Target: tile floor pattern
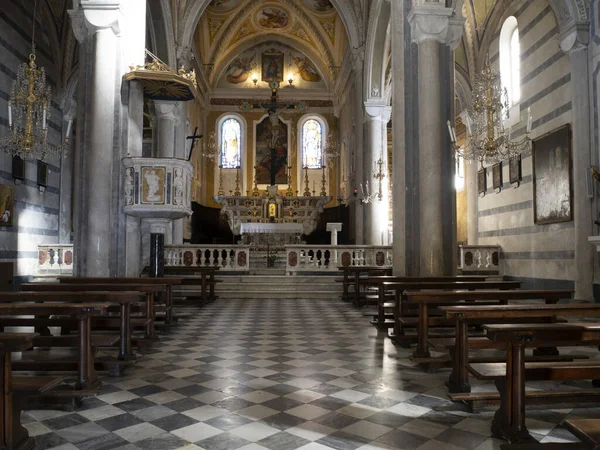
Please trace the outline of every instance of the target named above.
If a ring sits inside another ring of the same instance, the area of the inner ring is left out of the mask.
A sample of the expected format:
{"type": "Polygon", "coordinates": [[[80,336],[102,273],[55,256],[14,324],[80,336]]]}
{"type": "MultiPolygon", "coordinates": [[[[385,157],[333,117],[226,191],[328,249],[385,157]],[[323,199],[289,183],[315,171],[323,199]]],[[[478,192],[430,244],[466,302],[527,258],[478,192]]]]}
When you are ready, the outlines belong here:
{"type": "MultiPolygon", "coordinates": [[[[293,450],[357,449],[482,450],[500,449],[500,442],[488,436],[493,408],[473,414],[447,401],[444,383],[448,372],[428,374],[413,366],[408,358],[410,351],[393,345],[391,341],[369,324],[363,313],[338,300],[241,300],[216,302],[201,309],[190,310],[192,315],[167,335],[122,378],[103,378],[104,385],[99,396],[85,401],[84,408],[76,412],[32,411],[24,413],[23,421],[40,449],[73,450],[203,449],[208,450],[293,450]]],[[[570,434],[557,426],[568,414],[587,417],[600,417],[600,408],[528,411],[529,426],[536,438],[545,442],[575,441],[570,434]]]]}

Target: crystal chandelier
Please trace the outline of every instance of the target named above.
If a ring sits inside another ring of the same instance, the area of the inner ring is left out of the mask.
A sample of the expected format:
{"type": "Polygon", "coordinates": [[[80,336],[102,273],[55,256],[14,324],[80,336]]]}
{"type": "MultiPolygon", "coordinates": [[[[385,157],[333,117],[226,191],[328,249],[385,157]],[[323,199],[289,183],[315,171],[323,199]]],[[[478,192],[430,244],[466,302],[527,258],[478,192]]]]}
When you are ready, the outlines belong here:
{"type": "Polygon", "coordinates": [[[515,157],[522,153],[527,154],[531,148],[530,134],[532,125],[532,118],[530,108],[528,108],[527,124],[524,137],[518,140],[511,139],[511,127],[505,128],[505,120],[509,118],[510,110],[507,91],[502,88],[501,81],[499,74],[491,69],[488,60],[482,73],[476,75],[473,92],[473,105],[467,112],[464,120],[468,134],[470,138],[465,146],[461,147],[457,145],[456,129],[447,121],[451,141],[456,155],[470,161],[479,161],[482,166],[484,162],[493,163],[515,157]]]}
{"type": "Polygon", "coordinates": [[[9,134],[0,140],[0,150],[23,159],[38,159],[42,160],[49,155],[63,153],[67,145],[72,121],[68,124],[65,142],[59,145],[52,145],[47,141],[48,121],[50,117],[51,89],[47,84],[45,69],[37,66],[34,42],[37,5],[37,0],[34,9],[34,14],[32,38],[32,51],[29,57],[29,62],[25,62],[18,68],[17,77],[12,85],[8,107],[9,134]]]}

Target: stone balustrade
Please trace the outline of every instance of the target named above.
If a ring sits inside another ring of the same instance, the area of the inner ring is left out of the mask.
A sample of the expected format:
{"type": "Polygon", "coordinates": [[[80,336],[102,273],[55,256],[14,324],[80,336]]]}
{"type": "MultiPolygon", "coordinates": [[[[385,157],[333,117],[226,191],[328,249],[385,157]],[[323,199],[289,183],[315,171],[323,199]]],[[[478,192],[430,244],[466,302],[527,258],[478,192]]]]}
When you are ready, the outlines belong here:
{"type": "Polygon", "coordinates": [[[241,245],[227,246],[229,245],[165,245],[165,267],[201,267],[216,266],[220,267],[220,271],[249,271],[250,267],[250,247],[241,245]]]}
{"type": "Polygon", "coordinates": [[[378,266],[384,268],[393,267],[393,252],[391,246],[357,246],[305,245],[292,245],[286,247],[286,273],[293,274],[304,272],[337,272],[339,267],[346,266],[378,266]]]}
{"type": "Polygon", "coordinates": [[[459,268],[463,273],[474,272],[493,272],[502,275],[500,261],[501,247],[497,245],[459,245],[459,268]]]}
{"type": "Polygon", "coordinates": [[[37,275],[41,276],[46,275],[59,275],[68,276],[73,274],[73,244],[44,244],[42,245],[38,245],[38,260],[37,275]]]}

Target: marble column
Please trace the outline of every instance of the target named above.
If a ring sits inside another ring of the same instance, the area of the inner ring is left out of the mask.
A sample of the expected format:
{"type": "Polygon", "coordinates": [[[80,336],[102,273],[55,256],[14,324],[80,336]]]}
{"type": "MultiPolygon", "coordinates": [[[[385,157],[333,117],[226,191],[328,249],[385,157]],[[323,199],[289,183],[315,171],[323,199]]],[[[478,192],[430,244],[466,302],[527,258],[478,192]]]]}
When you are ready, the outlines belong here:
{"type": "Polygon", "coordinates": [[[479,195],[477,185],[477,173],[480,167],[478,162],[465,162],[465,169],[466,180],[465,187],[467,194],[467,233],[468,245],[478,245],[478,236],[479,230],[478,223],[478,203],[479,195]]]}
{"type": "Polygon", "coordinates": [[[115,113],[115,100],[118,90],[116,73],[118,52],[117,38],[121,14],[119,8],[121,0],[81,0],[80,5],[87,30],[92,40],[92,47],[90,58],[91,69],[87,89],[87,96],[79,100],[85,102],[87,127],[85,141],[81,150],[82,156],[85,160],[82,182],[88,185],[81,200],[88,206],[82,211],[87,227],[75,231],[81,233],[79,251],[83,253],[85,263],[77,270],[81,275],[92,276],[108,276],[112,273],[109,261],[112,240],[111,221],[113,184],[112,186],[115,113]]]}
{"type": "Polygon", "coordinates": [[[450,275],[457,269],[448,263],[456,252],[456,234],[450,227],[455,227],[456,217],[455,209],[448,208],[448,192],[452,191],[453,171],[453,164],[449,163],[452,158],[449,139],[444,134],[444,125],[452,110],[446,111],[454,98],[453,89],[441,75],[450,72],[449,48],[454,49],[460,40],[465,19],[455,16],[455,10],[433,2],[429,4],[414,6],[408,17],[412,32],[412,40],[418,44],[419,141],[419,154],[418,187],[419,191],[420,251],[419,273],[423,276],[434,275],[450,275]]]}
{"type": "MultiPolygon", "coordinates": [[[[360,183],[364,183],[363,159],[364,143],[363,127],[359,125],[363,123],[363,105],[364,55],[361,50],[356,50],[353,55],[353,60],[355,76],[355,122],[357,126],[355,127],[354,144],[355,187],[360,188],[360,183]]],[[[365,243],[364,230],[364,206],[359,202],[353,202],[354,214],[354,227],[355,245],[361,245],[365,243]]]]}
{"type": "Polygon", "coordinates": [[[389,197],[389,175],[387,171],[387,127],[391,114],[391,106],[372,104],[365,102],[364,125],[365,151],[363,157],[363,167],[365,180],[369,180],[370,193],[373,197],[371,201],[364,205],[365,245],[388,245],[389,197]],[[380,180],[375,177],[379,169],[377,163],[380,158],[383,162],[382,170],[386,177],[381,180],[382,188],[382,199],[377,198],[380,180]]]}
{"type": "Polygon", "coordinates": [[[178,118],[178,102],[172,101],[158,100],[154,102],[156,117],[156,126],[155,130],[157,135],[157,157],[171,158],[175,157],[175,134],[178,118]]]}
{"type": "Polygon", "coordinates": [[[393,271],[394,275],[406,275],[406,174],[405,97],[405,31],[405,18],[404,10],[405,6],[403,1],[391,1],[391,27],[392,77],[394,85],[392,96],[392,148],[393,204],[393,258],[394,264],[393,271]]]}
{"type": "Polygon", "coordinates": [[[591,116],[588,49],[589,33],[589,24],[576,24],[562,34],[560,45],[563,51],[570,55],[571,64],[572,110],[572,145],[573,153],[572,157],[573,171],[573,208],[575,243],[575,259],[574,263],[575,283],[575,300],[591,300],[593,296],[593,281],[594,247],[588,242],[588,237],[594,235],[594,229],[592,209],[592,199],[588,198],[588,193],[586,180],[591,176],[589,172],[592,164],[590,115],[591,116]]]}

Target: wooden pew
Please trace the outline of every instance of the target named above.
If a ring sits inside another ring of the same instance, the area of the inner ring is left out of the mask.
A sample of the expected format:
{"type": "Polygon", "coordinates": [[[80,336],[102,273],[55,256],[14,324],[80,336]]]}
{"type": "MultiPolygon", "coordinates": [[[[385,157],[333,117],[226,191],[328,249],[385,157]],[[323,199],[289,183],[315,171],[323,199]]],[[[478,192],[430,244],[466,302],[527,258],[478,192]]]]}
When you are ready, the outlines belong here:
{"type": "Polygon", "coordinates": [[[220,266],[202,266],[198,267],[194,266],[187,266],[185,267],[165,267],[165,272],[166,278],[174,276],[181,276],[181,285],[190,286],[201,286],[201,292],[200,301],[197,306],[201,306],[208,302],[216,300],[215,289],[216,283],[223,281],[215,278],[216,273],[220,270],[220,266]]]}
{"type": "MultiPolygon", "coordinates": [[[[145,333],[144,342],[135,341],[140,345],[147,346],[158,339],[154,323],[155,318],[154,303],[154,295],[166,291],[166,285],[162,284],[149,284],[137,283],[127,284],[97,283],[79,284],[57,283],[26,283],[21,286],[23,290],[31,291],[52,292],[81,292],[104,291],[108,292],[121,291],[133,291],[140,292],[145,294],[145,316],[144,325],[145,333]]],[[[102,318],[102,321],[105,326],[112,326],[111,319],[102,318]]],[[[117,318],[116,328],[120,328],[120,322],[117,318]]]]}
{"type": "MultiPolygon", "coordinates": [[[[475,305],[461,306],[439,306],[448,318],[455,321],[455,338],[430,339],[430,344],[448,348],[451,352],[453,368],[447,383],[450,393],[470,393],[470,386],[467,366],[469,362],[469,348],[490,349],[504,348],[503,343],[495,343],[484,337],[478,338],[469,338],[468,326],[479,324],[532,322],[538,318],[547,322],[555,322],[559,316],[571,317],[576,316],[600,316],[600,305],[592,304],[579,304],[570,303],[564,304],[501,305],[491,306],[479,306],[475,305]]],[[[480,392],[473,396],[449,395],[452,400],[470,401],[496,399],[496,396],[486,396],[480,392]]],[[[565,291],[564,297],[570,298],[569,291],[565,291]]],[[[561,294],[555,294],[560,301],[561,294]]]]}
{"type": "Polygon", "coordinates": [[[343,289],[342,300],[345,301],[352,298],[354,303],[356,306],[360,306],[360,278],[361,274],[372,275],[376,273],[380,275],[391,275],[392,271],[392,268],[386,268],[378,266],[349,266],[345,267],[340,267],[337,269],[343,272],[343,289]],[[354,293],[353,298],[349,294],[349,287],[352,283],[354,287],[354,293]]]}
{"type": "Polygon", "coordinates": [[[28,431],[21,424],[20,420],[22,408],[25,402],[25,396],[32,394],[37,394],[49,391],[61,383],[63,377],[43,377],[39,376],[17,377],[13,376],[11,352],[22,352],[32,347],[35,333],[0,333],[0,448],[11,450],[31,449],[35,448],[35,443],[29,436],[28,431]]]}
{"type": "MultiPolygon", "coordinates": [[[[77,320],[79,343],[77,349],[77,371],[76,390],[94,390],[99,386],[100,382],[95,371],[92,348],[91,329],[91,317],[100,315],[105,313],[111,303],[83,303],[79,304],[71,303],[0,303],[0,324],[3,324],[3,316],[40,315],[46,316],[57,315],[65,315],[77,320]]],[[[63,370],[69,362],[56,359],[40,362],[28,358],[29,352],[21,354],[21,359],[14,362],[13,367],[17,370],[63,370]]]]}
{"type": "MultiPolygon", "coordinates": [[[[469,291],[487,292],[483,289],[493,292],[506,292],[519,289],[521,283],[513,281],[487,281],[485,282],[423,282],[412,284],[397,282],[384,282],[384,288],[395,291],[393,333],[390,337],[396,342],[405,346],[415,342],[421,346],[417,345],[416,357],[428,358],[427,344],[429,320],[429,307],[434,307],[440,304],[449,304],[462,302],[461,293],[465,294],[469,291]],[[450,297],[436,297],[442,299],[438,302],[432,302],[427,295],[446,292],[450,297]],[[405,328],[417,326],[417,335],[412,336],[406,335],[405,328]],[[412,296],[424,290],[436,292],[421,292],[422,295],[412,296]],[[410,309],[414,310],[415,315],[408,315],[410,309]],[[424,330],[423,340],[421,336],[421,330],[424,330]],[[459,290],[458,297],[451,297],[456,294],[459,290]],[[422,305],[420,299],[425,299],[422,305]]],[[[452,326],[451,322],[441,318],[431,319],[433,325],[441,325],[452,326]]],[[[479,299],[475,297],[470,300],[466,297],[464,300],[473,301],[486,301],[490,303],[489,299],[479,299]]],[[[497,303],[504,300],[498,299],[492,299],[491,303],[497,303]]]]}
{"type": "MultiPolygon", "coordinates": [[[[78,284],[112,283],[121,284],[157,284],[166,286],[166,290],[163,296],[165,305],[165,325],[173,325],[176,320],[172,313],[173,299],[173,286],[180,285],[182,278],[171,276],[169,277],[154,278],[146,277],[58,277],[59,283],[78,284]]],[[[156,300],[155,302],[155,310],[156,308],[156,300]]]]}
{"type": "MultiPolygon", "coordinates": [[[[495,342],[505,343],[507,350],[505,363],[470,364],[469,369],[478,379],[495,381],[500,395],[501,402],[492,422],[492,436],[507,440],[512,444],[527,444],[536,442],[527,429],[525,421],[526,413],[525,381],[548,380],[553,381],[594,379],[600,371],[600,361],[570,362],[525,362],[525,346],[533,346],[537,347],[597,345],[600,340],[600,324],[584,323],[570,323],[568,324],[506,324],[484,325],[488,338],[495,342]]],[[[586,394],[580,401],[597,401],[597,397],[586,394]]],[[[556,402],[556,395],[549,391],[548,396],[556,402]]],[[[571,396],[576,395],[576,391],[569,390],[571,396]]]]}
{"type": "Polygon", "coordinates": [[[359,281],[367,288],[372,287],[377,289],[377,320],[371,323],[381,329],[386,329],[393,326],[393,322],[386,322],[385,317],[385,300],[387,291],[396,291],[395,287],[390,289],[390,285],[384,283],[407,283],[430,282],[482,282],[486,281],[486,276],[400,276],[385,275],[381,276],[369,276],[359,281]]]}
{"type": "Polygon", "coordinates": [[[600,450],[600,419],[574,419],[568,419],[563,422],[563,426],[579,439],[580,439],[585,446],[586,449],[591,450],[600,450]]]}
{"type": "MultiPolygon", "coordinates": [[[[130,292],[125,291],[109,292],[58,292],[36,291],[22,292],[0,293],[0,303],[22,303],[26,302],[41,303],[49,302],[86,303],[97,303],[104,302],[119,305],[120,315],[119,342],[119,352],[116,359],[123,361],[135,361],[136,357],[132,349],[131,304],[144,299],[145,294],[136,291],[130,292]]],[[[63,325],[68,328],[74,322],[70,319],[53,319],[47,320],[19,318],[11,318],[10,320],[4,319],[3,323],[7,326],[33,326],[39,329],[41,328],[35,324],[48,323],[58,326],[63,325]]],[[[34,338],[34,346],[50,346],[54,345],[63,346],[77,337],[64,335],[62,336],[53,336],[50,340],[42,336],[34,338]]],[[[109,371],[119,373],[125,365],[105,363],[109,371]]]]}

